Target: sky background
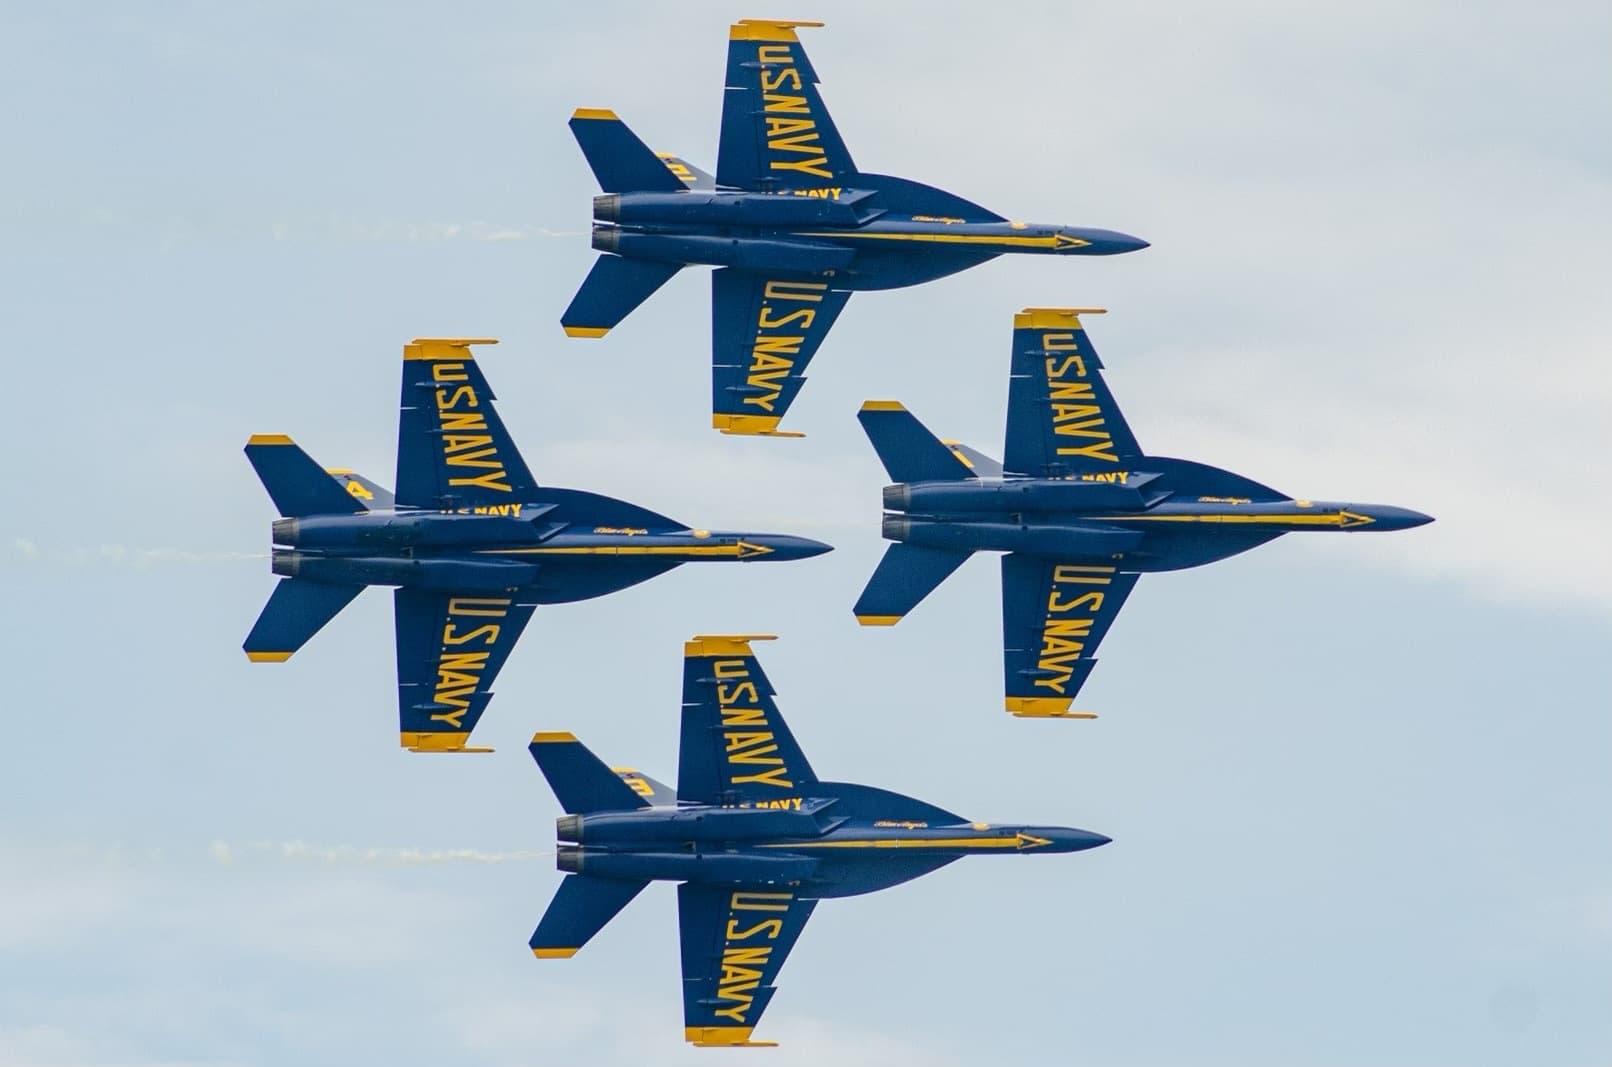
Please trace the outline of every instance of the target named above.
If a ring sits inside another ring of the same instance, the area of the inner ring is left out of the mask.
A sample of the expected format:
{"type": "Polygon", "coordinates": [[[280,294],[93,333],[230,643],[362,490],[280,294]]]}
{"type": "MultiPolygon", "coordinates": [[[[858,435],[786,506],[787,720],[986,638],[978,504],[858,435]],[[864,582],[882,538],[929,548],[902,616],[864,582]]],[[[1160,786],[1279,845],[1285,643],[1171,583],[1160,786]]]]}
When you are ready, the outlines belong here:
{"type": "Polygon", "coordinates": [[[884,894],[824,904],[792,956],[758,1035],[783,1042],[768,1064],[1076,1063],[1117,1067],[1606,1067],[1612,1063],[1612,493],[1608,492],[1612,246],[1612,11],[1603,3],[1044,4],[820,3],[771,10],[733,4],[13,4],[0,11],[0,277],[11,401],[0,427],[0,617],[7,740],[0,752],[0,1063],[7,1067],[705,1062],[682,1045],[674,893],[654,886],[571,962],[534,962],[525,942],[551,895],[554,800],[523,749],[533,729],[571,729],[606,760],[674,776],[682,641],[694,632],[778,632],[761,654],[794,730],[821,774],[903,790],[974,818],[1082,825],[1116,840],[1087,855],[970,861],[884,894]],[[268,501],[239,450],[250,432],[291,432],[318,460],[392,482],[400,344],[427,335],[499,336],[479,357],[538,479],[616,495],[699,526],[791,531],[836,543],[832,555],[779,567],[690,566],[622,594],[538,613],[476,735],[494,756],[431,759],[397,749],[390,597],[367,592],[286,666],[248,665],[238,647],[268,593],[268,501]],[[601,342],[566,340],[557,319],[587,269],[590,175],[564,124],[574,106],[612,107],[651,145],[713,168],[727,22],[751,14],[825,19],[804,37],[839,127],[861,167],[932,182],[1014,218],[1121,229],[1153,248],[1110,260],[1009,258],[924,287],[853,298],[788,419],[805,441],[724,438],[708,430],[709,282],[687,270],[601,342]],[[1030,304],[1109,307],[1087,323],[1136,435],[1151,452],[1210,461],[1301,496],[1398,504],[1435,514],[1435,525],[1393,536],[1291,537],[1212,567],[1142,580],[1080,700],[1097,722],[1023,723],[1001,714],[998,568],[976,559],[892,631],[859,630],[849,609],[878,558],[879,466],[852,416],[863,398],[900,398],[934,429],[999,455],[1012,312],[1030,304]]]}

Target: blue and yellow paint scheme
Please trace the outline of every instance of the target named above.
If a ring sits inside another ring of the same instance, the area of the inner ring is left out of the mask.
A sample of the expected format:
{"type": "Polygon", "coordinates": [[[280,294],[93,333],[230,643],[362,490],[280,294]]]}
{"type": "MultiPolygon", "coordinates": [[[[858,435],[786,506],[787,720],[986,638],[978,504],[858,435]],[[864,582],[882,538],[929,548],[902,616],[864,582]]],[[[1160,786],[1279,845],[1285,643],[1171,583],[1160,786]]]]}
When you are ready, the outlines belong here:
{"type": "Polygon", "coordinates": [[[592,244],[601,254],[561,320],[570,337],[601,338],[685,265],[713,265],[713,427],[727,434],[795,436],[779,429],[809,364],[852,292],[914,286],[1008,254],[1111,255],[1145,248],[1146,241],[1115,231],[1013,222],[961,197],[911,180],[858,170],[818,90],[818,79],[795,30],[820,23],[746,19],[731,26],[716,174],[708,176],[679,157],[654,153],[609,109],[578,108],[569,124],[604,194],[594,199],[592,244]]]}
{"type": "Polygon", "coordinates": [[[272,524],[272,571],[281,578],[243,646],[253,662],[284,662],[368,585],[394,586],[401,744],[412,751],[467,751],[468,738],[492,696],[491,685],[537,606],[588,599],[632,586],[687,562],[803,559],[830,549],[806,537],[697,530],[647,509],[595,493],[538,485],[494,407],[495,396],[470,348],[492,339],[419,339],[404,346],[396,494],[352,471],[322,469],[286,435],[253,435],[245,451],[282,517],[272,524]]]}
{"type": "Polygon", "coordinates": [[[651,881],[681,881],[678,891],[686,1041],[698,1046],[757,1046],[751,1035],[775,993],[778,973],[819,900],[874,892],[919,877],[967,856],[1068,853],[1108,844],[1105,835],[1063,826],[981,824],[890,790],[820,780],[778,710],[774,690],[751,647],[766,635],[701,635],[685,644],[680,757],[676,793],[633,770],[609,768],[568,732],[540,732],[531,740],[531,753],[567,814],[557,819],[557,867],[567,874],[528,944],[539,959],[568,958],[578,951],[651,881]]]}
{"type": "Polygon", "coordinates": [[[1292,531],[1398,531],[1433,521],[1423,513],[1394,507],[1295,499],[1247,478],[1202,463],[1144,454],[1110,391],[1081,317],[1101,309],[1031,308],[1015,317],[1004,455],[1000,464],[965,446],[939,441],[897,401],[868,401],[858,416],[894,484],[883,489],[883,536],[892,543],[853,610],[864,626],[895,625],[975,551],[1002,552],[1005,708],[1020,717],[1092,718],[1071,708],[1095,661],[1096,650],[1141,574],[1200,566],[1236,554],[1292,531]]]}

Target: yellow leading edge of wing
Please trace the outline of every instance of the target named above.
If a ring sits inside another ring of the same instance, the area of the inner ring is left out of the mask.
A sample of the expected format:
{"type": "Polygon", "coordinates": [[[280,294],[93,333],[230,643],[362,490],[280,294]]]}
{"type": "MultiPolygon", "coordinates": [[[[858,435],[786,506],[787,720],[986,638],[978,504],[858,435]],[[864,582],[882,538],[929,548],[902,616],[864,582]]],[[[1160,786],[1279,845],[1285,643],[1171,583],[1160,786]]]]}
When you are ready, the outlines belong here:
{"type": "Polygon", "coordinates": [[[293,445],[294,441],[289,435],[281,434],[251,434],[247,442],[248,446],[257,445],[268,445],[272,446],[293,445]]]}
{"type": "Polygon", "coordinates": [[[805,436],[802,432],[782,431],[777,428],[781,420],[781,416],[740,415],[719,413],[714,413],[712,417],[712,426],[723,433],[735,435],[770,436],[789,438],[799,438],[805,436]]]}
{"type": "Polygon", "coordinates": [[[1073,698],[1027,697],[1007,696],[1005,700],[1005,709],[1016,717],[1047,718],[1096,719],[1096,713],[1070,711],[1073,698]]]}
{"type": "Polygon", "coordinates": [[[749,656],[753,654],[748,642],[777,640],[776,635],[764,634],[739,634],[735,635],[696,635],[685,643],[685,658],[717,656],[749,656]]]}
{"type": "Polygon", "coordinates": [[[573,957],[579,950],[573,947],[533,947],[532,952],[537,959],[563,959],[573,957]]]}
{"type": "Polygon", "coordinates": [[[1032,308],[1024,309],[1014,317],[1014,325],[1016,329],[1031,328],[1055,328],[1059,327],[1081,329],[1078,316],[1085,314],[1107,314],[1106,309],[1098,308],[1032,308]]]}
{"type": "Polygon", "coordinates": [[[867,626],[893,626],[900,622],[903,616],[897,615],[857,615],[856,618],[860,625],[867,626]]]}
{"type": "Polygon", "coordinates": [[[777,1042],[754,1042],[749,1039],[753,1031],[753,1027],[723,1027],[685,1027],[685,1040],[698,1047],[777,1047],[777,1042]]]}
{"type": "Polygon", "coordinates": [[[573,113],[572,119],[619,121],[617,114],[612,109],[578,107],[573,113]]]}
{"type": "Polygon", "coordinates": [[[294,653],[290,651],[248,651],[246,655],[250,662],[259,663],[259,662],[274,663],[288,661],[294,653]]]}
{"type": "Polygon", "coordinates": [[[605,336],[609,331],[611,327],[599,327],[571,326],[563,326],[564,333],[571,338],[599,338],[605,336]]]}
{"type": "Polygon", "coordinates": [[[565,731],[539,731],[532,736],[532,743],[573,743],[578,740],[572,733],[565,731]]]}
{"type": "Polygon", "coordinates": [[[422,753],[443,752],[490,753],[494,750],[489,747],[467,747],[469,733],[461,733],[434,731],[411,732],[405,731],[400,734],[401,746],[412,752],[422,753]]]}
{"type": "Polygon", "coordinates": [[[826,25],[821,21],[753,19],[745,18],[738,21],[730,26],[730,40],[789,42],[799,41],[794,31],[797,28],[819,28],[826,25]]]}
{"type": "Polygon", "coordinates": [[[472,345],[498,343],[496,338],[417,338],[404,346],[403,357],[405,361],[426,360],[463,360],[473,358],[473,354],[466,350],[472,345]]]}

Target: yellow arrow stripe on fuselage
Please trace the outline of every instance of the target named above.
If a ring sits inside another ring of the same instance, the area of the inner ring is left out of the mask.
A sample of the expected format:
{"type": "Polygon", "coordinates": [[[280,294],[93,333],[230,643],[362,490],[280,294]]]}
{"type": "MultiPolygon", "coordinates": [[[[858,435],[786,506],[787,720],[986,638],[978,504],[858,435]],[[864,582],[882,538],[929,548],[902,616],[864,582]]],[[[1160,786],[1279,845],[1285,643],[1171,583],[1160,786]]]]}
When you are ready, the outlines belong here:
{"type": "Polygon", "coordinates": [[[477,550],[482,554],[542,554],[565,555],[678,555],[708,557],[739,557],[769,553],[774,550],[765,546],[744,542],[735,544],[719,545],[658,546],[650,545],[523,547],[477,550]]]}
{"type": "Polygon", "coordinates": [[[1369,517],[1346,511],[1335,513],[1300,514],[1229,514],[1225,513],[1114,515],[1103,516],[1104,521],[1129,522],[1139,521],[1150,522],[1200,522],[1213,523],[1342,526],[1367,524],[1376,521],[1369,517]]]}
{"type": "Polygon", "coordinates": [[[981,244],[1054,249],[1066,247],[1080,247],[1090,243],[1079,239],[1056,234],[1044,236],[984,235],[937,233],[870,233],[850,231],[833,231],[829,232],[802,232],[798,236],[897,241],[911,241],[977,245],[981,244]]]}
{"type": "Polygon", "coordinates": [[[1023,838],[1016,835],[1004,837],[956,838],[891,838],[857,839],[793,843],[768,843],[760,847],[799,850],[838,848],[926,848],[989,849],[1034,847],[1033,843],[1045,844],[1049,842],[1039,838],[1023,838]]]}

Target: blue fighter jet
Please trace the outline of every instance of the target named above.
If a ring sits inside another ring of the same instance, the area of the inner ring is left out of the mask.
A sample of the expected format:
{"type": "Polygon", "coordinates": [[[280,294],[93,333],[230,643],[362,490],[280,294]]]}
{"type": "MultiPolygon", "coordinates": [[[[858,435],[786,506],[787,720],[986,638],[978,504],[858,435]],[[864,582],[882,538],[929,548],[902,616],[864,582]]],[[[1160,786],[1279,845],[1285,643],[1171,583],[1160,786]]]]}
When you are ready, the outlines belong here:
{"type": "Polygon", "coordinates": [[[488,751],[465,746],[492,695],[490,687],[537,605],[584,600],[630,587],[687,562],[714,560],[795,560],[827,552],[830,546],[801,537],[695,530],[655,512],[603,495],[537,484],[493,406],[494,395],[468,346],[492,339],[419,339],[404,347],[396,495],[349,471],[325,471],[285,435],[253,435],[244,450],[281,515],[273,524],[272,572],[282,577],[243,646],[252,662],[284,662],[368,585],[394,586],[401,744],[412,751],[488,751]]]}
{"type": "Polygon", "coordinates": [[[895,401],[867,401],[858,417],[894,484],[883,489],[883,537],[893,541],[853,610],[864,626],[895,625],[976,550],[1002,551],[1005,701],[1008,712],[1025,717],[1095,717],[1070,710],[1074,697],[1094,666],[1096,649],[1142,573],[1183,569],[1225,559],[1292,531],[1392,531],[1432,522],[1423,513],[1395,507],[1294,499],[1247,478],[1199,463],[1144,454],[1102,377],[1102,365],[1078,317],[1099,309],[1028,309],[1015,317],[1005,445],[1001,464],[965,446],[941,442],[895,401]]]}
{"type": "Polygon", "coordinates": [[[594,199],[592,246],[602,253],[561,319],[567,335],[600,338],[685,265],[713,265],[713,426],[726,433],[796,436],[778,431],[779,423],[804,382],[805,369],[853,291],[901,288],[940,278],[1008,253],[1110,255],[1145,248],[1146,242],[1119,232],[1014,222],[952,194],[910,180],[860,171],[853,162],[817,90],[818,79],[794,31],[821,23],[747,19],[731,26],[715,178],[672,156],[657,157],[610,110],[578,109],[569,124],[604,194],[594,199]]]}
{"type": "Polygon", "coordinates": [[[1109,843],[1104,835],[1065,827],[984,824],[885,789],[819,780],[777,709],[772,688],[749,645],[760,636],[696,636],[685,647],[678,787],[675,791],[633,769],[607,767],[569,733],[539,732],[529,749],[567,814],[557,820],[558,868],[567,874],[529,943],[537,958],[569,958],[653,880],[678,881],[685,1039],[698,1046],[762,1045],[750,1036],[773,996],[778,973],[819,900],[868,893],[917,878],[966,856],[1068,853],[1109,843]]]}

